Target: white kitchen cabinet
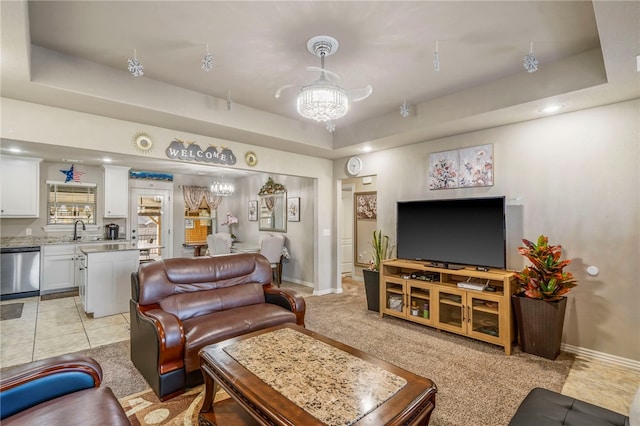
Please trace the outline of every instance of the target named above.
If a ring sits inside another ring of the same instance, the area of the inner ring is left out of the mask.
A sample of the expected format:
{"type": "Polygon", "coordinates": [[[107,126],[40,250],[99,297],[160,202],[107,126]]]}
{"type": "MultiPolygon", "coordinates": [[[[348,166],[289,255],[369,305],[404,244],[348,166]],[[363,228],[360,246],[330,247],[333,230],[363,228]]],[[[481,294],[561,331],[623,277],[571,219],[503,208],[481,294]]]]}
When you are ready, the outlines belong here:
{"type": "Polygon", "coordinates": [[[126,218],[128,210],[129,191],[128,190],[129,167],[115,166],[110,166],[104,165],[104,218],[126,218]]]}
{"type": "Polygon", "coordinates": [[[128,312],[129,308],[131,273],[138,270],[139,262],[139,251],[135,249],[111,251],[97,251],[87,250],[83,247],[87,264],[86,275],[81,298],[85,312],[92,313],[94,318],[128,312]]]}
{"type": "Polygon", "coordinates": [[[45,294],[75,287],[75,270],[76,248],[76,244],[63,244],[61,245],[43,246],[41,286],[41,293],[45,294]]]}
{"type": "Polygon", "coordinates": [[[35,218],[39,217],[40,162],[43,160],[36,158],[1,156],[0,161],[0,217],[7,218],[11,218],[30,217],[35,218]]]}

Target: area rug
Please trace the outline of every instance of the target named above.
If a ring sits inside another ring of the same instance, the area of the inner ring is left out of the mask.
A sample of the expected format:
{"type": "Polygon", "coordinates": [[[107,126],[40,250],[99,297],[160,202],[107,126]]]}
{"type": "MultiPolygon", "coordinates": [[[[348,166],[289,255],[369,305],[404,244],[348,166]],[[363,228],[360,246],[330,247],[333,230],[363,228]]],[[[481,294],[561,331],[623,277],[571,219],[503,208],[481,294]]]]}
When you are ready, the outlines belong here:
{"type": "Polygon", "coordinates": [[[0,321],[15,319],[19,319],[21,317],[24,303],[12,303],[10,304],[0,305],[0,321]]]}
{"type": "MultiPolygon", "coordinates": [[[[193,425],[198,425],[198,415],[204,395],[204,387],[201,385],[163,403],[160,401],[151,389],[120,399],[120,403],[124,409],[132,426],[153,425],[170,425],[174,426],[193,425]]],[[[228,395],[221,391],[216,396],[216,401],[223,399],[228,398],[228,395]]]]}

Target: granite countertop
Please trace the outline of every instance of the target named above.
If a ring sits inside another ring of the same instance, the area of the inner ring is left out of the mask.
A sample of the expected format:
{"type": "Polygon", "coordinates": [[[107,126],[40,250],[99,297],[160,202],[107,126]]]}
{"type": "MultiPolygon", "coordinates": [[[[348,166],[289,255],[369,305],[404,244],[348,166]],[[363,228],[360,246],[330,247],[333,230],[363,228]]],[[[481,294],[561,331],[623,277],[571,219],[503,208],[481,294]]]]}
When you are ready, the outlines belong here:
{"type": "Polygon", "coordinates": [[[80,245],[79,248],[80,251],[85,254],[98,253],[107,252],[122,251],[137,250],[141,250],[136,247],[132,247],[128,245],[124,244],[102,243],[104,244],[94,244],[80,245]]]}
{"type": "Polygon", "coordinates": [[[4,248],[9,247],[17,247],[36,246],[51,245],[74,244],[114,244],[114,242],[118,244],[129,243],[129,240],[124,239],[112,240],[107,240],[102,237],[89,235],[82,236],[81,239],[73,241],[71,236],[64,235],[66,236],[30,236],[8,237],[2,237],[0,240],[0,247],[4,248]]]}

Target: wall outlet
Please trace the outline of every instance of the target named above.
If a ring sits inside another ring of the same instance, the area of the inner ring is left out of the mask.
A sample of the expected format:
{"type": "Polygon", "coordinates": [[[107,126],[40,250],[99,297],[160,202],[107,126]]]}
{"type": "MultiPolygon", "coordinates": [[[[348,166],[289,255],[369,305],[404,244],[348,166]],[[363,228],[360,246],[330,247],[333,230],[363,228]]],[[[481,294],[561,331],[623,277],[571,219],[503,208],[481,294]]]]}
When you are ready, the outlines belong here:
{"type": "Polygon", "coordinates": [[[32,229],[30,228],[26,228],[25,230],[26,236],[31,236],[32,234],[32,229]]]}

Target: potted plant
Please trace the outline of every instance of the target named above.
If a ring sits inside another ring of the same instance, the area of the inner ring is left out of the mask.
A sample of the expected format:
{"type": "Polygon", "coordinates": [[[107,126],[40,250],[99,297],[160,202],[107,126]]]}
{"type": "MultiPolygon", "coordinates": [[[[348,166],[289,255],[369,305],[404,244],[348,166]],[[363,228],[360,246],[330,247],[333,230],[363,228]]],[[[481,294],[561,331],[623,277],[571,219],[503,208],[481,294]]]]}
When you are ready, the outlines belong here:
{"type": "Polygon", "coordinates": [[[364,269],[363,272],[368,309],[374,311],[379,312],[380,292],[380,286],[379,273],[380,265],[382,261],[391,257],[393,248],[387,235],[383,235],[381,230],[373,232],[373,238],[371,245],[373,252],[373,257],[370,263],[369,269],[364,269]]]}
{"type": "Polygon", "coordinates": [[[563,296],[578,284],[570,272],[564,272],[564,268],[572,262],[568,260],[561,260],[561,245],[549,245],[547,236],[540,235],[535,243],[523,238],[524,247],[519,247],[519,253],[526,257],[532,264],[516,274],[516,279],[519,285],[519,292],[512,297],[517,321],[521,349],[525,352],[541,356],[550,359],[555,359],[560,352],[560,346],[567,298],[563,296]]]}

